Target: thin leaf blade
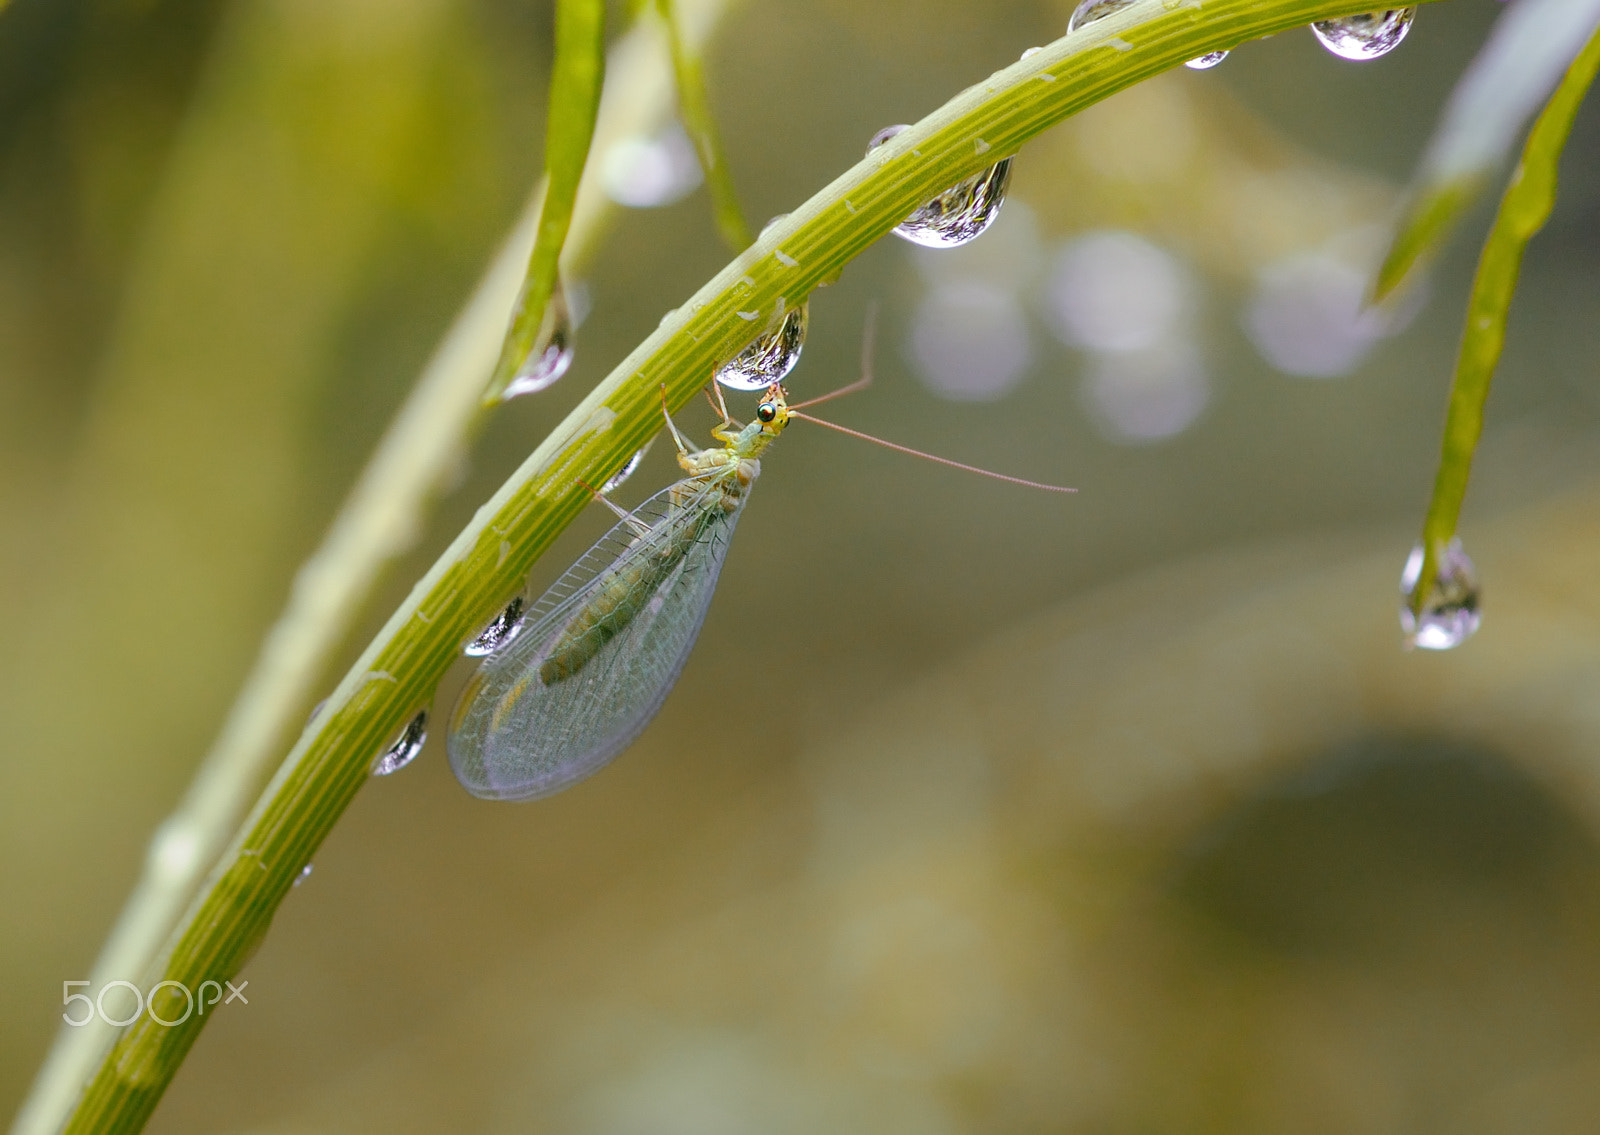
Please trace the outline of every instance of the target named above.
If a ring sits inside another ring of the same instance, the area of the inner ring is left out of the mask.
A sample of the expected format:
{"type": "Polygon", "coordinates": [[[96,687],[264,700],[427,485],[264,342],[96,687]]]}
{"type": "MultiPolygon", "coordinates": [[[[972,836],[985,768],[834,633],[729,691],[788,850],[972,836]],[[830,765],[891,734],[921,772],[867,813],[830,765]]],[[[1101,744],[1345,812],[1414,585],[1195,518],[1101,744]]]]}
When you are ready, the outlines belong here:
{"type": "Polygon", "coordinates": [[[558,0],[555,16],[555,46],[546,129],[546,183],[536,235],[522,292],[485,400],[488,404],[498,401],[531,354],[544,347],[540,340],[549,336],[552,300],[557,289],[560,257],[571,223],[579,187],[593,139],[605,69],[603,0],[558,0]]]}
{"type": "Polygon", "coordinates": [[[1420,616],[1446,545],[1454,537],[1469,478],[1472,459],[1482,431],[1484,406],[1504,343],[1507,320],[1527,243],[1546,223],[1556,199],[1559,162],[1579,106],[1600,68],[1600,30],[1596,30],[1572,63],[1530,132],[1520,161],[1512,175],[1481,256],[1468,305],[1467,319],[1449,401],[1439,468],[1423,529],[1424,560],[1410,602],[1413,614],[1420,616]]]}
{"type": "Polygon", "coordinates": [[[1438,128],[1426,151],[1394,238],[1377,277],[1373,296],[1378,302],[1392,295],[1442,244],[1461,216],[1477,197],[1511,149],[1528,118],[1546,101],[1600,23],[1600,0],[1518,0],[1498,20],[1488,40],[1453,91],[1438,128]]]}

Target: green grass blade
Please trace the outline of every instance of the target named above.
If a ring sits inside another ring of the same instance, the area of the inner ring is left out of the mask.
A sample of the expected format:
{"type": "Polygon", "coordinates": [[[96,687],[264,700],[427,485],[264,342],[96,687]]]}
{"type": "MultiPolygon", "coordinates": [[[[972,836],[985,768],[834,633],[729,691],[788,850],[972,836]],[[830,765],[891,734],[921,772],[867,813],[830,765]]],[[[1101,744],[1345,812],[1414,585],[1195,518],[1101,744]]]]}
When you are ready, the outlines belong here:
{"type": "MultiPolygon", "coordinates": [[[[869,155],[771,228],[685,303],[627,357],[530,456],[421,579],[305,730],[217,865],[166,952],[159,977],[194,988],[235,976],[264,937],[279,903],[367,778],[370,763],[432,694],[464,644],[522,582],[534,561],[591,499],[579,482],[602,483],[659,429],[662,386],[671,406],[681,406],[695,394],[715,367],[739,351],[759,330],[761,313],[802,300],[929,198],[1020,148],[1028,139],[1109,95],[1207,52],[1370,7],[1370,0],[1210,0],[1202,7],[1165,0],[1142,0],[979,82],[869,155]]],[[[89,1083],[66,1128],[75,1132],[126,1132],[141,1128],[204,1025],[203,1017],[168,1028],[143,1019],[123,1032],[89,1083]]],[[[169,987],[156,1012],[170,1019],[182,1016],[181,995],[169,987]]]]}
{"type": "MultiPolygon", "coordinates": [[[[299,580],[182,802],[168,818],[152,842],[181,837],[195,850],[182,868],[152,851],[90,974],[98,987],[115,978],[144,976],[192,899],[206,870],[226,845],[263,788],[288,739],[298,734],[327,665],[393,556],[395,530],[413,526],[492,410],[482,400],[505,336],[506,313],[517,301],[543,199],[542,183],[492,265],[436,350],[319,547],[297,575],[299,580]]],[[[621,80],[607,87],[595,135],[596,147],[660,128],[673,82],[654,27],[632,29],[613,45],[610,60],[621,80]]],[[[97,1022],[80,1028],[62,1027],[14,1125],[16,1135],[56,1131],[116,1032],[97,1022]]],[[[584,178],[561,257],[562,272],[577,271],[599,242],[611,207],[595,178],[584,178]]],[[[696,34],[707,36],[725,9],[717,3],[701,6],[696,34]]]]}
{"type": "Polygon", "coordinates": [[[1483,420],[1483,409],[1504,343],[1507,318],[1526,245],[1547,221],[1556,197],[1559,162],[1578,109],[1600,66],[1600,32],[1596,32],[1571,65],[1532,129],[1503,197],[1495,221],[1481,254],[1468,305],[1467,318],[1448,407],[1440,463],[1423,530],[1424,561],[1410,601],[1414,613],[1419,614],[1434,581],[1439,558],[1456,529],[1483,420]]]}
{"type": "Polygon", "coordinates": [[[521,297],[485,400],[497,401],[531,354],[543,348],[552,298],[558,285],[559,263],[594,133],[604,74],[604,0],[558,0],[555,15],[555,46],[546,129],[545,194],[521,297]]]}
{"type": "Polygon", "coordinates": [[[705,86],[700,58],[684,34],[674,0],[657,0],[657,8],[666,28],[678,93],[680,114],[698,155],[712,202],[715,221],[720,235],[732,251],[738,252],[749,246],[753,238],[739,205],[705,86]]]}
{"type": "Polygon", "coordinates": [[[1393,294],[1418,266],[1434,253],[1510,151],[1528,118],[1544,103],[1600,22],[1600,0],[1518,0],[1497,22],[1488,40],[1457,85],[1421,163],[1416,181],[1374,286],[1374,299],[1380,301],[1393,294]]]}

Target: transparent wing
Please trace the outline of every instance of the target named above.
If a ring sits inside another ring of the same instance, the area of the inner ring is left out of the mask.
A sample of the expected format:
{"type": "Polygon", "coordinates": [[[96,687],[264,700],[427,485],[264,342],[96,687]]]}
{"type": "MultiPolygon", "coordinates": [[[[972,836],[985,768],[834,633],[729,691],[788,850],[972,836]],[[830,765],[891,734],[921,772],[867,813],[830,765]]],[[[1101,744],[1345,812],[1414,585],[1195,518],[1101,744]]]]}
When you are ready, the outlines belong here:
{"type": "Polygon", "coordinates": [[[674,504],[668,487],[634,510],[634,521],[620,521],[534,604],[524,633],[485,660],[463,691],[450,723],[447,746],[453,771],[463,786],[476,797],[522,801],[552,794],[598,771],[636,738],[660,708],[686,662],[704,620],[743,501],[731,513],[720,506],[721,491],[713,486],[689,500],[674,504]],[[547,663],[572,641],[573,629],[601,602],[629,604],[635,615],[610,638],[591,647],[577,672],[547,682],[547,663]],[[672,566],[660,568],[665,553],[672,566]]]}

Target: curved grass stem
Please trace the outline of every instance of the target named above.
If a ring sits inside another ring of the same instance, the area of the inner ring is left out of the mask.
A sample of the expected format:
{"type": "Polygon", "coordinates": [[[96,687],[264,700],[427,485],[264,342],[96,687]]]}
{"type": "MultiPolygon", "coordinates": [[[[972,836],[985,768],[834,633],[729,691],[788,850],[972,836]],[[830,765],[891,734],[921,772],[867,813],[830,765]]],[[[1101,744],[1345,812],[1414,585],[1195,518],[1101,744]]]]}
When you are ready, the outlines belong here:
{"type": "MultiPolygon", "coordinates": [[[[495,259],[429,361],[317,549],[298,572],[288,600],[184,798],[153,838],[142,873],[95,962],[91,975],[96,988],[113,979],[159,979],[151,967],[215,861],[264,787],[275,759],[301,729],[327,667],[395,553],[398,536],[415,529],[493,409],[483,401],[529,261],[545,191],[542,179],[495,259]]],[[[654,28],[642,28],[622,36],[611,49],[610,76],[595,133],[595,148],[660,126],[673,83],[654,28]]],[[[62,1027],[12,1129],[17,1135],[56,1132],[116,1032],[97,1020],[78,1028],[62,1027]]],[[[560,259],[562,273],[578,272],[600,240],[610,209],[594,178],[584,177],[560,259]]],[[[710,36],[726,7],[724,0],[698,0],[689,33],[701,39],[710,36]]]]}

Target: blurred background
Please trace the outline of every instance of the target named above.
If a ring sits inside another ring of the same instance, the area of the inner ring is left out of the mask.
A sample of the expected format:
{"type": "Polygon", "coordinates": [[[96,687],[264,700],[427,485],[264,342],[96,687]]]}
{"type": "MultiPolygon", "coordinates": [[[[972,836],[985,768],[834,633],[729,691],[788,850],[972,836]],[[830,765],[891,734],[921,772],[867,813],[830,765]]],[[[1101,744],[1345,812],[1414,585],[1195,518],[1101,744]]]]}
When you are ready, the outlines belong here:
{"type": "MultiPolygon", "coordinates": [[[[1502,7],[1491,0],[1427,4],[1399,50],[1363,65],[1333,58],[1304,31],[1242,46],[1215,70],[1164,75],[1069,120],[1022,151],[1001,220],[971,247],[936,254],[887,237],[813,300],[811,338],[790,389],[808,397],[854,378],[867,305],[881,303],[876,385],[830,417],[956,459],[1081,489],[1073,499],[1030,494],[798,425],[767,460],[695,656],[656,724],[602,775],[536,805],[487,805],[456,787],[436,734],[415,766],[361,793],[246,970],[250,1004],[220,1008],[154,1116],[152,1131],[971,1132],[1579,1132],[1600,1108],[1600,770],[1596,305],[1600,298],[1600,106],[1586,107],[1568,151],[1556,216],[1531,248],[1461,534],[1484,579],[1484,629],[1449,655],[1401,652],[1396,583],[1426,500],[1483,207],[1411,304],[1383,319],[1358,310],[1392,210],[1452,85],[1502,7]]],[[[60,982],[86,977],[160,823],[180,799],[303,561],[521,208],[540,167],[550,5],[496,0],[14,0],[0,15],[0,785],[1,1106],[13,1113],[60,1024],[60,982]]],[[[911,120],[1065,28],[1065,2],[746,0],[720,13],[707,74],[737,187],[752,223],[791,209],[857,159],[877,128],[911,120]]],[[[585,313],[570,374],[499,412],[358,622],[326,689],[475,509],[598,379],[727,260],[681,136],[669,125],[595,153],[613,209],[575,292],[585,313]]],[[[591,515],[535,571],[553,578],[607,523],[591,515]]],[[[620,496],[640,500],[675,471],[660,446],[620,496]]],[[[464,663],[440,687],[442,715],[468,672],[464,663]]],[[[703,438],[712,420],[702,406],[679,419],[703,438]]]]}

